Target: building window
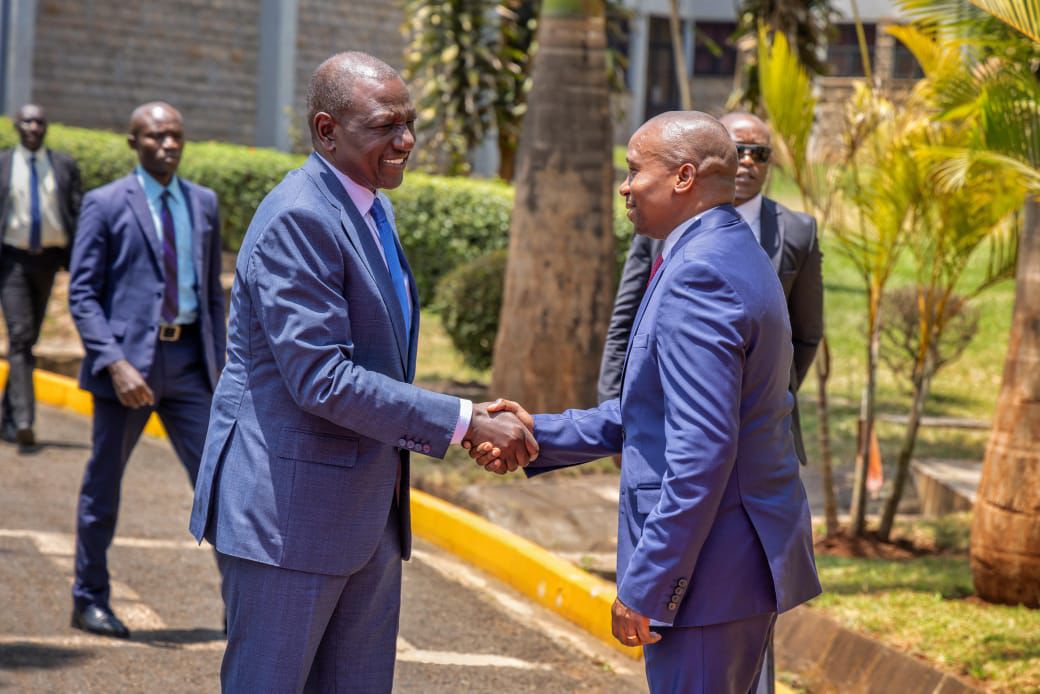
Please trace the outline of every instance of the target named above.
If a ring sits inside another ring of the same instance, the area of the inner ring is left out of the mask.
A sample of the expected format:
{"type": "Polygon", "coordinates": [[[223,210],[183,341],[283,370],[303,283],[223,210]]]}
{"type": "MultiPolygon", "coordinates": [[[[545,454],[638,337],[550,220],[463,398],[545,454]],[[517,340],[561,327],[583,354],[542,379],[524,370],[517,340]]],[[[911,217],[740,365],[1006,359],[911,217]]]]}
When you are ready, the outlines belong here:
{"type": "Polygon", "coordinates": [[[679,95],[669,23],[669,18],[652,16],[649,22],[649,31],[645,117],[650,118],[661,113],[680,108],[679,95]]]}
{"type": "MultiPolygon", "coordinates": [[[[835,24],[833,38],[829,44],[827,53],[830,76],[845,77],[865,76],[855,24],[835,24]]],[[[868,48],[868,55],[872,68],[874,65],[876,24],[864,24],[863,28],[868,48]]]]}
{"type": "Polygon", "coordinates": [[[923,70],[911,51],[896,39],[893,49],[892,77],[896,79],[921,79],[924,75],[923,70]]]}
{"type": "Polygon", "coordinates": [[[737,28],[734,22],[696,22],[695,34],[694,65],[693,74],[699,76],[733,76],[736,68],[737,54],[735,48],[732,44],[731,37],[737,28]]]}

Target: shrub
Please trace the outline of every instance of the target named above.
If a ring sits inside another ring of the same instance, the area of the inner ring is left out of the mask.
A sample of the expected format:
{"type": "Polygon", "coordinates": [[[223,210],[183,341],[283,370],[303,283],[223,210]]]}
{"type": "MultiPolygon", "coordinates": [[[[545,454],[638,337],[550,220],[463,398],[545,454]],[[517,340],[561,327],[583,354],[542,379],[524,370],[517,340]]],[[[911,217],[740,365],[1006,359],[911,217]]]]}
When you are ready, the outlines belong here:
{"type": "Polygon", "coordinates": [[[495,339],[499,323],[499,314],[502,301],[507,255],[506,250],[497,250],[455,267],[442,278],[437,289],[435,307],[440,313],[443,325],[452,342],[468,364],[476,368],[485,369],[491,366],[495,339]]]}
{"type": "MultiPolygon", "coordinates": [[[[390,192],[401,237],[424,306],[432,300],[439,280],[445,273],[491,251],[506,248],[513,197],[513,187],[501,182],[410,173],[401,187],[390,192]]],[[[292,169],[304,162],[304,155],[224,143],[189,141],[179,172],[185,177],[215,190],[221,204],[223,245],[227,251],[237,251],[255,210],[265,195],[292,169]]],[[[128,174],[137,162],[123,134],[50,124],[47,145],[75,156],[82,172],[84,189],[90,190],[128,174]]],[[[631,238],[631,227],[624,215],[623,203],[618,196],[614,207],[619,273],[631,238]]],[[[0,117],[0,148],[13,146],[18,138],[10,120],[0,117]]]]}

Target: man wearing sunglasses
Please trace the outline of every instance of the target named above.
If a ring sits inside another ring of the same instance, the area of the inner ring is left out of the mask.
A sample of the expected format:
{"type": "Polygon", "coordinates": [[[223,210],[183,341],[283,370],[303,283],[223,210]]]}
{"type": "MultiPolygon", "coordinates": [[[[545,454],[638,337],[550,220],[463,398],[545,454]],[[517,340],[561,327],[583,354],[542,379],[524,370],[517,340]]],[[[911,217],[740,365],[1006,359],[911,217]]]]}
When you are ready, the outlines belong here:
{"type": "MultiPolygon", "coordinates": [[[[815,219],[807,214],[796,212],[761,194],[767,180],[772,154],[769,128],[762,120],[752,114],[736,112],[724,115],[720,120],[736,144],[738,156],[734,203],[736,210],[750,227],[778,273],[786,298],[792,328],[793,358],[790,388],[794,394],[807,375],[823,333],[823,290],[821,268],[822,257],[817,240],[815,219]]],[[[602,359],[598,389],[600,402],[618,397],[627,347],[634,320],[650,277],[652,265],[661,252],[664,241],[637,234],[633,240],[620,280],[602,359]]],[[[806,463],[796,401],[791,420],[795,449],[801,463],[806,463]]],[[[773,671],[771,648],[768,661],[764,666],[759,691],[772,690],[773,671]]]]}

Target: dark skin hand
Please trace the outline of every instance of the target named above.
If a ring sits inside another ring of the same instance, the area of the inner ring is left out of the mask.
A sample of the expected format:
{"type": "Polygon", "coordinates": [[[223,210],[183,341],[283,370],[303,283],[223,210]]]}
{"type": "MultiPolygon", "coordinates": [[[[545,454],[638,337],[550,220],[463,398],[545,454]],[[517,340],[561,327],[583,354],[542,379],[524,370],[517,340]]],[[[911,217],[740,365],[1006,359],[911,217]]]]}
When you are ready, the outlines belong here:
{"type": "Polygon", "coordinates": [[[498,474],[504,474],[525,466],[538,457],[538,446],[530,430],[523,420],[511,412],[491,409],[497,403],[475,403],[469,429],[463,441],[464,447],[470,448],[474,440],[498,452],[496,458],[497,466],[485,468],[498,474]]]}
{"type": "Polygon", "coordinates": [[[649,618],[624,605],[617,597],[611,607],[612,619],[612,634],[622,644],[626,646],[648,645],[660,641],[662,637],[659,633],[650,631],[649,618]]]}
{"type": "Polygon", "coordinates": [[[125,358],[110,364],[107,368],[111,377],[117,398],[123,406],[135,409],[144,406],[151,406],[155,404],[154,394],[140,373],[125,358]]]}
{"type": "MultiPolygon", "coordinates": [[[[612,633],[619,642],[626,646],[648,645],[660,641],[661,637],[659,633],[650,631],[649,618],[626,606],[619,599],[615,599],[612,608],[612,633]]],[[[470,455],[478,463],[490,471],[503,475],[508,465],[501,457],[501,451],[488,442],[474,446],[468,445],[470,441],[464,441],[463,445],[470,451],[470,455]]],[[[500,399],[488,405],[488,411],[497,413],[508,412],[514,414],[522,424],[533,432],[534,422],[530,414],[515,401],[500,399]]]]}
{"type": "MultiPolygon", "coordinates": [[[[474,437],[467,435],[462,444],[464,448],[470,451],[470,456],[487,471],[497,474],[506,474],[526,465],[513,465],[507,455],[503,455],[503,450],[492,441],[486,440],[474,446],[473,441],[481,441],[480,437],[474,437]]],[[[533,434],[534,426],[533,417],[524,409],[517,402],[500,398],[490,403],[485,403],[488,412],[493,416],[500,416],[504,414],[509,414],[515,417],[527,431],[533,443],[534,439],[533,434]]],[[[536,453],[530,460],[538,458],[536,453]]],[[[537,452],[537,442],[533,444],[537,452]]]]}

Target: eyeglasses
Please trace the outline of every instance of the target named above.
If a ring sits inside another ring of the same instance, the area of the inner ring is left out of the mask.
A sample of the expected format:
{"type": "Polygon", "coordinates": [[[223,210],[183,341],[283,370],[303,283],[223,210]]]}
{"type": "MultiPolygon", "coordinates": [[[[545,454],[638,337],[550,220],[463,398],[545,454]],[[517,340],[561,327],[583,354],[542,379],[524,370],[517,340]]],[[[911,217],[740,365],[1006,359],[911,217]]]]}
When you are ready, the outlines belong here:
{"type": "Polygon", "coordinates": [[[735,143],[738,157],[738,161],[746,156],[750,156],[752,160],[758,163],[766,163],[770,160],[771,154],[771,147],[764,145],[740,143],[735,143]]]}

